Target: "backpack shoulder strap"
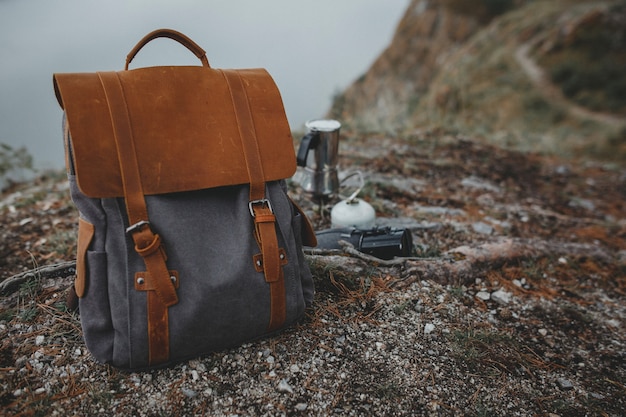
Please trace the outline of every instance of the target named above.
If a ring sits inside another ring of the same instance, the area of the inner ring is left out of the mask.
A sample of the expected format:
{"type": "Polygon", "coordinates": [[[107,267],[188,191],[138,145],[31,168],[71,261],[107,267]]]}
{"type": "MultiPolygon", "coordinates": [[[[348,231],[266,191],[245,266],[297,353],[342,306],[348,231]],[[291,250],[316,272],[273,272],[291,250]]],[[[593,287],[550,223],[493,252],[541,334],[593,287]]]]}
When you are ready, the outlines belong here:
{"type": "Polygon", "coordinates": [[[132,133],[132,128],[122,85],[116,72],[98,72],[105,93],[110,114],[121,172],[127,212],[130,226],[125,230],[132,235],[136,251],[144,260],[147,272],[143,278],[148,294],[148,316],[150,359],[151,364],[166,361],[169,356],[169,344],[167,308],[178,302],[176,289],[166,265],[166,256],[162,246],[160,236],[151,230],[132,133]]]}
{"type": "Polygon", "coordinates": [[[266,197],[263,167],[253,118],[250,109],[249,98],[240,75],[237,71],[222,70],[227,82],[236,116],[250,184],[249,209],[255,223],[256,239],[261,250],[261,256],[256,259],[257,267],[261,267],[270,288],[270,318],[268,327],[270,331],[280,328],[286,320],[286,298],[282,265],[286,260],[280,258],[286,256],[279,249],[276,230],[276,221],[271,204],[266,197]]]}

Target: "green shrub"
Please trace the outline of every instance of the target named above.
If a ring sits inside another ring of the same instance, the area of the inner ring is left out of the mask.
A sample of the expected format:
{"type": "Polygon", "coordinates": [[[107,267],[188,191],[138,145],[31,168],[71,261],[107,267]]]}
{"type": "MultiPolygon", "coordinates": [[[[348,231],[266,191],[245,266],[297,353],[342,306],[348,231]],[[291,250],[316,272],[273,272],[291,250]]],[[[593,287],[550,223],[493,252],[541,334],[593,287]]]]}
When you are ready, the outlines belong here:
{"type": "Polygon", "coordinates": [[[559,45],[543,58],[542,62],[548,69],[552,81],[559,86],[566,97],[580,105],[596,111],[606,111],[621,114],[626,114],[626,49],[626,32],[620,22],[626,18],[626,4],[612,9],[600,18],[590,21],[581,23],[566,40],[561,40],[559,45]]]}
{"type": "Polygon", "coordinates": [[[33,170],[33,160],[31,156],[24,147],[17,149],[15,149],[8,145],[0,142],[0,177],[2,177],[10,171],[17,169],[24,169],[33,170]]]}
{"type": "Polygon", "coordinates": [[[456,13],[474,17],[485,24],[490,21],[495,17],[504,13],[514,8],[518,5],[516,0],[482,0],[478,1],[458,0],[443,0],[443,4],[456,13]]]}

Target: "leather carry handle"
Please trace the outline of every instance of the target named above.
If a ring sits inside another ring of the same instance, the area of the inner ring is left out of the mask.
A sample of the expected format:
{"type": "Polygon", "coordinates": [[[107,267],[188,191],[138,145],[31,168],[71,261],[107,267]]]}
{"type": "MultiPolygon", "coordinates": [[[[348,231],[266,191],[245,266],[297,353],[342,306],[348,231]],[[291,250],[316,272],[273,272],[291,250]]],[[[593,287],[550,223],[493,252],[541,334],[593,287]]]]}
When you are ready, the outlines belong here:
{"type": "Polygon", "coordinates": [[[197,56],[205,67],[210,67],[205,51],[195,42],[185,35],[177,31],[170,29],[158,29],[149,33],[137,43],[133,49],[128,54],[126,59],[125,70],[128,70],[129,65],[139,51],[149,42],[157,38],[165,37],[176,41],[183,45],[197,56]]]}

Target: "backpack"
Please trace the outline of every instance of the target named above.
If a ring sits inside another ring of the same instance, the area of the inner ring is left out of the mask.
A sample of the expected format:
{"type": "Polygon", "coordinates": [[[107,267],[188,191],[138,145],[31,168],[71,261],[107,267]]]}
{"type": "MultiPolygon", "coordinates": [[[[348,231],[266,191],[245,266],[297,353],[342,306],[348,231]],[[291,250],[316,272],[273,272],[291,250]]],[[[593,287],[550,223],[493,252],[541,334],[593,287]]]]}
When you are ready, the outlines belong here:
{"type": "Polygon", "coordinates": [[[287,194],[286,179],[295,174],[296,164],[293,141],[278,88],[265,69],[222,70],[210,68],[204,50],[182,33],[163,28],[147,34],[128,54],[124,71],[53,74],[55,94],[64,114],[64,138],[71,197],[79,212],[75,287],[85,343],[96,360],[124,369],[142,369],[163,366],[276,333],[297,321],[312,302],[315,287],[301,246],[315,246],[315,235],[309,221],[287,194]],[[129,69],[129,64],[140,49],[155,38],[171,38],[189,49],[201,60],[202,66],[161,66],[129,69]]]}

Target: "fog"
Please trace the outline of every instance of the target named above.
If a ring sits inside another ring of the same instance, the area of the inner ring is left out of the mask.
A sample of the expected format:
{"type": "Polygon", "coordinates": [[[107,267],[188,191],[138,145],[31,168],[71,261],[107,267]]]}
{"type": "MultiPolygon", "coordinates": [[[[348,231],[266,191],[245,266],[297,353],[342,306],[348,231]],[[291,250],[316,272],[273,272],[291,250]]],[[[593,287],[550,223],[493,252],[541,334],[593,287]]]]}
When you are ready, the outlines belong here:
{"type": "MultiPolygon", "coordinates": [[[[396,27],[410,0],[268,0],[264,1],[242,0],[124,0],[93,1],[89,0],[0,0],[0,141],[15,147],[25,146],[34,157],[36,168],[61,168],[64,162],[60,127],[62,115],[52,88],[52,74],[56,72],[87,72],[123,69],[125,56],[141,37],[154,29],[166,27],[183,32],[205,49],[211,66],[217,68],[267,68],[281,91],[291,128],[298,131],[306,120],[322,116],[330,107],[332,96],[346,87],[363,73],[390,42],[396,27]]],[[[177,43],[167,39],[158,39],[145,47],[131,64],[132,68],[155,65],[195,65],[200,63],[193,54],[177,43]]]]}

